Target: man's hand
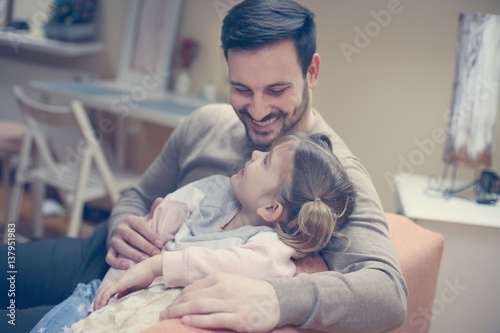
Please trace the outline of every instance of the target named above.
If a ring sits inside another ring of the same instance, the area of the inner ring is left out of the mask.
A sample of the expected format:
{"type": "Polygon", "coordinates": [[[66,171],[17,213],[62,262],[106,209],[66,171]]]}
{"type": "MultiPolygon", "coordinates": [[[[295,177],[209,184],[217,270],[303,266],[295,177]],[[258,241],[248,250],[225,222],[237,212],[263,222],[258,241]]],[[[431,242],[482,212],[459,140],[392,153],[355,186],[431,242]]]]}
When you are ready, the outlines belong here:
{"type": "Polygon", "coordinates": [[[155,255],[160,254],[160,250],[163,245],[159,235],[153,231],[147,222],[153,215],[154,210],[161,202],[163,198],[157,198],[154,202],[148,215],[144,217],[132,216],[128,216],[123,224],[119,225],[116,229],[111,241],[110,247],[106,256],[106,262],[112,267],[118,269],[126,269],[130,266],[128,262],[118,257],[118,255],[128,258],[137,263],[155,255]]]}
{"type": "Polygon", "coordinates": [[[229,274],[216,274],[195,282],[185,288],[172,304],[160,313],[160,320],[175,318],[182,318],[182,322],[187,325],[202,328],[223,328],[230,329],[240,332],[267,332],[275,328],[279,322],[280,312],[277,295],[271,284],[265,281],[229,274]]]}

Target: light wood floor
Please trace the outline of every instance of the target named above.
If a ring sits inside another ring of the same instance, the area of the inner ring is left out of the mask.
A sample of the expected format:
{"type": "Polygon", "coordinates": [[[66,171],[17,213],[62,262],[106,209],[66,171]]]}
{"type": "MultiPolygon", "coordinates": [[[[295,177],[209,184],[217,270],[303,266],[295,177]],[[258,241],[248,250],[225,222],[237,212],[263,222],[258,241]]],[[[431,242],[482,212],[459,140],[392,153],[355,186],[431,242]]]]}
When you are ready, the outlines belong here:
{"type": "MultiPolygon", "coordinates": [[[[16,232],[29,239],[33,239],[33,232],[31,212],[31,200],[29,191],[24,191],[23,199],[21,205],[20,217],[16,228],[16,232]]],[[[43,239],[52,239],[65,237],[67,229],[67,217],[60,215],[58,216],[44,217],[44,226],[45,234],[43,239]]],[[[4,192],[3,179],[0,185],[0,233],[3,237],[5,228],[5,221],[6,219],[4,203],[4,192]]],[[[80,237],[84,237],[91,236],[96,225],[95,223],[87,221],[83,221],[80,233],[80,237]]],[[[2,236],[1,241],[4,241],[2,236]]]]}

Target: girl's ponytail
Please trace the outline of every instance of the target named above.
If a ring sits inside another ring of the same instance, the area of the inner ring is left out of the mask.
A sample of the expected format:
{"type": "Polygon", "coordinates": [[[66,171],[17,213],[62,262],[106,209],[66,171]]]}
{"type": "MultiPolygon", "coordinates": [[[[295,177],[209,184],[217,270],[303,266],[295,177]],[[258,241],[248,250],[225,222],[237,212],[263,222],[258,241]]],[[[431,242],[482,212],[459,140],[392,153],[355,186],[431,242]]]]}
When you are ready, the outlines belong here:
{"type": "Polygon", "coordinates": [[[337,237],[343,238],[348,241],[346,249],[350,246],[350,238],[338,231],[354,208],[354,187],[339,161],[333,153],[329,139],[323,135],[308,137],[301,134],[296,134],[293,136],[283,137],[280,143],[287,142],[295,146],[295,152],[293,170],[289,178],[284,181],[280,193],[285,211],[284,218],[275,225],[279,237],[286,244],[300,252],[305,253],[316,252],[322,250],[332,238],[337,237]]]}
{"type": "Polygon", "coordinates": [[[325,203],[319,197],[303,204],[296,218],[285,225],[277,224],[276,228],[278,235],[283,242],[287,245],[294,248],[298,251],[304,253],[316,252],[321,250],[327,245],[331,238],[338,237],[346,239],[349,243],[346,248],[349,247],[350,241],[349,237],[337,231],[338,222],[344,215],[348,206],[348,202],[346,202],[344,211],[338,215],[325,203]]]}

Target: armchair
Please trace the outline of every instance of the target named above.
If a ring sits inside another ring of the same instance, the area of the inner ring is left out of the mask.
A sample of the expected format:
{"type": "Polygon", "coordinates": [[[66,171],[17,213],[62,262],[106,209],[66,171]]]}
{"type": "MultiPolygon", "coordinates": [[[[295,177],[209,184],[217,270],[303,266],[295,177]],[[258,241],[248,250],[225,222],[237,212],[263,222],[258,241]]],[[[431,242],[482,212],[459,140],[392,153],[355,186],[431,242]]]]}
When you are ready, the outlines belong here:
{"type": "MultiPolygon", "coordinates": [[[[394,243],[404,276],[408,286],[409,292],[406,323],[391,333],[428,333],[430,328],[430,320],[440,264],[444,245],[444,240],[442,235],[423,228],[404,216],[388,213],[387,217],[390,236],[394,243]],[[421,309],[426,309],[426,317],[421,314],[421,309]]],[[[208,330],[189,327],[183,325],[179,319],[163,321],[143,331],[143,333],[175,332],[180,333],[190,333],[229,332],[226,330],[208,330]]],[[[298,272],[316,272],[326,270],[326,264],[316,256],[310,256],[297,262],[298,272]]],[[[315,333],[319,331],[308,329],[302,329],[295,327],[288,326],[272,331],[276,333],[315,333]]]]}

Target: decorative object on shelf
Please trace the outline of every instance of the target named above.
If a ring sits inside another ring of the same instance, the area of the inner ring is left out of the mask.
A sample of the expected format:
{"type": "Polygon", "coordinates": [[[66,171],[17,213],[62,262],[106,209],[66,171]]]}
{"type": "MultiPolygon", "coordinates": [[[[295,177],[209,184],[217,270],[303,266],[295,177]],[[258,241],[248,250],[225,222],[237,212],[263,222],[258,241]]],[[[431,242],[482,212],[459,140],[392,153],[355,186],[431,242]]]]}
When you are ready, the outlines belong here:
{"type": "Polygon", "coordinates": [[[175,76],[175,93],[179,95],[185,96],[190,94],[191,88],[191,77],[189,71],[189,69],[197,56],[200,46],[198,41],[192,38],[185,38],[182,39],[177,51],[180,64],[180,68],[177,69],[177,73],[175,76]]]}
{"type": "Polygon", "coordinates": [[[199,49],[199,42],[192,38],[186,38],[181,41],[181,44],[179,48],[179,56],[180,54],[181,64],[182,68],[189,68],[196,57],[197,57],[199,49]]]}
{"type": "MultiPolygon", "coordinates": [[[[488,170],[491,166],[493,137],[499,102],[500,62],[500,15],[477,13],[461,13],[459,17],[458,32],[458,39],[455,70],[455,76],[448,128],[448,135],[443,156],[445,164],[444,172],[437,186],[430,184],[429,189],[442,191],[444,196],[448,197],[464,190],[464,188],[454,189],[454,183],[458,167],[471,168],[478,171],[488,170]],[[446,180],[449,166],[453,167],[450,187],[443,190],[446,180]]],[[[482,176],[478,176],[467,188],[479,183],[482,176]]],[[[477,202],[485,200],[479,199],[481,195],[476,190],[477,202]]]]}
{"type": "Polygon", "coordinates": [[[191,88],[191,79],[190,74],[186,71],[182,71],[177,74],[175,84],[175,93],[182,96],[186,96],[189,95],[191,88]]]}
{"type": "Polygon", "coordinates": [[[491,171],[482,171],[481,176],[477,179],[477,183],[475,184],[476,200],[478,203],[487,204],[492,204],[496,203],[500,194],[500,178],[495,172],[491,171]]]}
{"type": "Polygon", "coordinates": [[[97,4],[97,0],[54,0],[52,7],[51,15],[48,22],[44,26],[46,37],[53,39],[73,42],[93,39],[97,34],[97,24],[95,20],[95,12],[97,4]]]}
{"type": "Polygon", "coordinates": [[[210,81],[206,83],[203,90],[203,98],[209,102],[215,102],[218,100],[217,87],[217,86],[214,81],[210,81]]]}
{"type": "Polygon", "coordinates": [[[164,92],[171,77],[171,67],[175,53],[175,46],[179,20],[181,16],[182,0],[129,0],[129,9],[126,22],[119,67],[116,80],[146,92],[140,96],[146,97],[151,92],[164,92]]]}

